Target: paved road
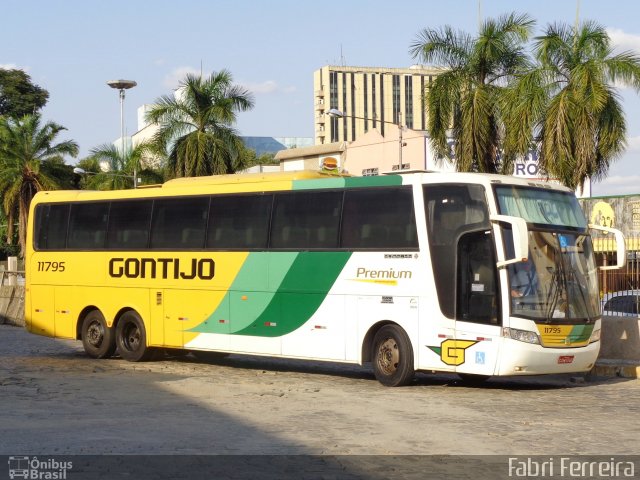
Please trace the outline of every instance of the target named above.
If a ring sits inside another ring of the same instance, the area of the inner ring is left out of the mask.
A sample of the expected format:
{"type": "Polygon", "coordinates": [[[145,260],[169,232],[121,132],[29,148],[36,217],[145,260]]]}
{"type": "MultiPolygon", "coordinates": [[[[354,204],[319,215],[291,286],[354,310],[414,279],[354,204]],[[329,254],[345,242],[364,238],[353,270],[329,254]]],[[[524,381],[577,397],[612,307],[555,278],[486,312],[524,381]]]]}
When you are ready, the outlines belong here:
{"type": "Polygon", "coordinates": [[[393,389],[380,386],[368,370],[355,366],[232,356],[216,363],[199,363],[189,357],[135,364],[118,359],[94,360],[85,357],[80,342],[56,340],[27,334],[22,328],[0,325],[0,455],[95,455],[112,454],[155,455],[160,454],[199,455],[208,454],[249,455],[341,455],[340,470],[345,472],[344,462],[370,463],[357,455],[613,455],[638,454],[640,443],[640,381],[602,378],[584,381],[566,376],[491,380],[481,387],[466,386],[454,376],[419,374],[412,386],[393,389]]]}

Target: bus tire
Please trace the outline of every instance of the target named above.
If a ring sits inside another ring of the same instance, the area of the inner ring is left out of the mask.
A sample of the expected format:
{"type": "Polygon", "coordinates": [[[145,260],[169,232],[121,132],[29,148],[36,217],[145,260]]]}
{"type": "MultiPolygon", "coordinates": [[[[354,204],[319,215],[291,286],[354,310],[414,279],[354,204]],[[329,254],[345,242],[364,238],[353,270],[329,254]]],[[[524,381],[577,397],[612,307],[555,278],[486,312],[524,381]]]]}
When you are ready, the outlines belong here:
{"type": "Polygon", "coordinates": [[[375,335],[373,340],[372,357],[374,372],[376,379],[385,386],[394,387],[406,385],[412,381],[415,373],[413,351],[409,338],[403,329],[397,325],[390,324],[382,327],[375,335]]]}
{"type": "Polygon", "coordinates": [[[107,326],[104,316],[99,310],[93,310],[86,315],[83,321],[81,329],[81,337],[84,349],[88,356],[98,359],[109,358],[113,355],[116,349],[116,344],[113,330],[107,326]]]}
{"type": "Polygon", "coordinates": [[[118,352],[123,359],[133,362],[145,361],[151,359],[155,351],[146,345],[146,333],[143,321],[137,313],[133,311],[126,311],[120,318],[117,324],[116,331],[116,341],[118,352]]]}

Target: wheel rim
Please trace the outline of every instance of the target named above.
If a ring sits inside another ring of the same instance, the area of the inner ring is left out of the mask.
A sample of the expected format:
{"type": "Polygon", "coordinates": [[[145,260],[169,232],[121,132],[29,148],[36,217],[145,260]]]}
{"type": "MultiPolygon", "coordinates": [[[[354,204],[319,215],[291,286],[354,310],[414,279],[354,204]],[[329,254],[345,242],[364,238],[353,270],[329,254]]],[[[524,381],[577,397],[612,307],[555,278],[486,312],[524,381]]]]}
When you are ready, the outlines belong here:
{"type": "Polygon", "coordinates": [[[377,355],[377,364],[380,371],[386,375],[393,375],[397,370],[400,359],[400,355],[397,343],[393,338],[388,338],[379,344],[377,355]]]}
{"type": "Polygon", "coordinates": [[[93,321],[88,327],[86,337],[89,344],[95,348],[99,348],[102,344],[105,336],[105,332],[103,327],[101,323],[97,321],[93,321]]]}
{"type": "Polygon", "coordinates": [[[141,339],[141,333],[139,328],[134,324],[129,323],[125,326],[123,330],[122,338],[123,342],[123,346],[129,351],[135,351],[139,348],[141,339]]]}

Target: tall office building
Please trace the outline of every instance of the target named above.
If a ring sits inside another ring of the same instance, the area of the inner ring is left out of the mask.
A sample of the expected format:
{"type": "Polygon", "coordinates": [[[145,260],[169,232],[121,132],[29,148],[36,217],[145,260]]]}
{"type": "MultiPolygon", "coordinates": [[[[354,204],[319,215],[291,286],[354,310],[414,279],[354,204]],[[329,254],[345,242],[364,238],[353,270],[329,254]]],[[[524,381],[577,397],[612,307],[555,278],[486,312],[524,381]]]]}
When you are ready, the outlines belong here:
{"type": "Polygon", "coordinates": [[[399,124],[412,130],[427,130],[427,123],[423,97],[423,92],[436,75],[443,70],[416,66],[404,69],[365,67],[326,66],[314,72],[315,130],[315,143],[320,144],[354,140],[371,129],[378,128],[384,137],[386,124],[399,124]],[[337,109],[346,115],[342,118],[327,116],[329,109],[337,109]]]}

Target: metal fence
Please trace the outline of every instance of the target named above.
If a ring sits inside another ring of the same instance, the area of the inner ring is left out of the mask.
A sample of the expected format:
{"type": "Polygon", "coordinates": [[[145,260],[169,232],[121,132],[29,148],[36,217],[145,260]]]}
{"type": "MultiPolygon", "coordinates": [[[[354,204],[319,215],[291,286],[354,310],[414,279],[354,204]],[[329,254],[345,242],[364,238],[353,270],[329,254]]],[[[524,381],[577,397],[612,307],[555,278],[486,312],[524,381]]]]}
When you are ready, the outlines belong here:
{"type": "MultiPolygon", "coordinates": [[[[626,263],[624,267],[620,269],[608,270],[603,271],[599,269],[599,279],[600,289],[602,294],[625,290],[640,289],[640,236],[632,236],[625,239],[627,249],[626,256],[626,263]]],[[[596,259],[598,266],[616,265],[617,261],[615,250],[615,239],[610,236],[594,236],[594,247],[596,254],[596,259]]]]}

